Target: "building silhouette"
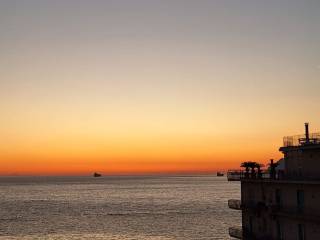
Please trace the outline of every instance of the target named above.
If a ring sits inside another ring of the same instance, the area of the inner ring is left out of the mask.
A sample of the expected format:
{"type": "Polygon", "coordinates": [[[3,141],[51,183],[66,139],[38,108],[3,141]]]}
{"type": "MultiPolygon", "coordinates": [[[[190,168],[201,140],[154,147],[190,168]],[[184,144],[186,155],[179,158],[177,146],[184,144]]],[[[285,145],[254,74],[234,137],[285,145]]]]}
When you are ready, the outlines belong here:
{"type": "Polygon", "coordinates": [[[254,164],[249,165],[245,171],[228,171],[228,180],[241,180],[241,200],[232,199],[227,202],[230,208],[242,211],[242,227],[230,227],[229,232],[230,236],[238,239],[277,240],[310,240],[320,239],[320,133],[309,133],[309,126],[307,122],[305,125],[305,134],[296,136],[284,137],[283,146],[279,149],[285,157],[277,162],[270,161],[269,168],[259,172],[254,170],[254,164]]]}

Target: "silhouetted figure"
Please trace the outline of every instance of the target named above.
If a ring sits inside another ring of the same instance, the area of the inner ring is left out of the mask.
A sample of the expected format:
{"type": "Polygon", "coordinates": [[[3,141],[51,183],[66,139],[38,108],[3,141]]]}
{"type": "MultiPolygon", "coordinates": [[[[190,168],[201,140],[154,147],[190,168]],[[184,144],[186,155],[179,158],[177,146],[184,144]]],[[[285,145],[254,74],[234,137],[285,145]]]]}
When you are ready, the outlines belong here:
{"type": "Polygon", "coordinates": [[[255,165],[252,165],[251,170],[251,177],[252,179],[256,178],[256,176],[255,165]]]}
{"type": "Polygon", "coordinates": [[[263,165],[258,163],[257,162],[256,168],[257,166],[257,175],[259,179],[262,179],[262,172],[261,167],[263,167],[263,165]]]}
{"type": "Polygon", "coordinates": [[[276,168],[278,165],[278,163],[274,163],[273,159],[271,159],[270,162],[270,178],[272,179],[276,179],[276,168]]]}

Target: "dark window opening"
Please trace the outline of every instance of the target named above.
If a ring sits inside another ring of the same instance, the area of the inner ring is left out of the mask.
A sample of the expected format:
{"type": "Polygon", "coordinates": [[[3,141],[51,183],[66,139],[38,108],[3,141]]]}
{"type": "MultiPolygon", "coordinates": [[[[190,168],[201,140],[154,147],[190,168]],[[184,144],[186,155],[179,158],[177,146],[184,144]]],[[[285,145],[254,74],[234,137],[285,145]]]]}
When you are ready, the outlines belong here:
{"type": "Polygon", "coordinates": [[[277,240],[283,240],[283,233],[281,225],[279,221],[276,222],[277,234],[277,240]]]}
{"type": "Polygon", "coordinates": [[[251,235],[253,232],[253,220],[251,215],[249,218],[249,231],[251,235]]]}
{"type": "Polygon", "coordinates": [[[263,218],[263,232],[266,232],[267,230],[267,222],[265,218],[263,218]]]}
{"type": "Polygon", "coordinates": [[[302,224],[298,224],[298,239],[301,240],[305,240],[305,226],[302,224]]]}
{"type": "Polygon", "coordinates": [[[280,189],[276,189],[275,194],[275,200],[277,207],[281,207],[282,203],[281,189],[280,191],[280,189]]]}
{"type": "Polygon", "coordinates": [[[303,212],[304,206],[304,191],[302,190],[297,190],[297,208],[298,212],[303,212]]]}

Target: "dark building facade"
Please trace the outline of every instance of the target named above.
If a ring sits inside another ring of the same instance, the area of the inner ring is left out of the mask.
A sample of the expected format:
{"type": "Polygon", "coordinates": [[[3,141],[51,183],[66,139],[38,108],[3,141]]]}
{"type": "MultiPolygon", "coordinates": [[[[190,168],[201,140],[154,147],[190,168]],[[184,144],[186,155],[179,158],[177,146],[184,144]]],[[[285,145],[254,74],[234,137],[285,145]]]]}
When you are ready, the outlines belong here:
{"type": "Polygon", "coordinates": [[[234,180],[238,177],[241,182],[241,200],[229,200],[229,207],[235,209],[242,210],[242,228],[229,228],[230,236],[241,239],[276,240],[313,240],[320,239],[320,134],[309,134],[309,124],[305,124],[305,135],[286,137],[284,139],[284,144],[279,150],[284,154],[284,158],[277,163],[271,162],[269,169],[259,173],[253,172],[248,174],[241,171],[235,172],[229,172],[230,180],[234,180]]]}

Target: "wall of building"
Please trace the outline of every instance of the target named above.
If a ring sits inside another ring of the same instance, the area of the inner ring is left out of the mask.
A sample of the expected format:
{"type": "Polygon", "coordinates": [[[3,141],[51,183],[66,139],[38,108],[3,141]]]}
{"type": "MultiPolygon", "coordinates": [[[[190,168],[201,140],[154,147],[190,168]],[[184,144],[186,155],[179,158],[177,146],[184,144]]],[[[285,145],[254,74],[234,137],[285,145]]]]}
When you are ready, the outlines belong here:
{"type": "Polygon", "coordinates": [[[320,182],[301,182],[270,180],[243,180],[241,184],[241,200],[244,207],[242,221],[243,225],[249,232],[251,228],[253,233],[258,239],[277,239],[279,224],[282,232],[284,239],[298,239],[299,224],[303,225],[306,239],[320,239],[320,182]],[[298,208],[298,200],[297,191],[303,192],[302,210],[298,208]],[[280,208],[277,202],[281,202],[280,203],[280,208]],[[277,195],[280,196],[277,201],[277,195]]]}
{"type": "Polygon", "coordinates": [[[293,148],[289,148],[285,149],[284,153],[285,157],[285,170],[286,176],[293,178],[314,179],[320,179],[320,146],[318,145],[316,146],[303,147],[293,148]]]}

